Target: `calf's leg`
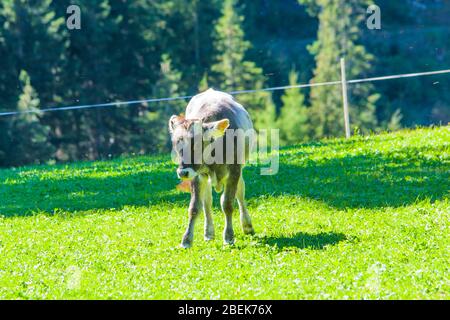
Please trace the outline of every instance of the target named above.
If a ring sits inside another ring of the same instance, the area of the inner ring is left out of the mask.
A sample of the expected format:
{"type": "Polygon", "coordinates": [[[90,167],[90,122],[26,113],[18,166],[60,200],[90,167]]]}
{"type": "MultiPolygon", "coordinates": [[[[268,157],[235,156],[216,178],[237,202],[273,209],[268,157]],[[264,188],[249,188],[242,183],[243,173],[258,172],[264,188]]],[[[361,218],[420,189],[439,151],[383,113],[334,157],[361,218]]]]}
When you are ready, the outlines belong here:
{"type": "Polygon", "coordinates": [[[237,186],[239,179],[239,175],[234,176],[230,174],[226,182],[224,191],[221,197],[221,204],[222,210],[225,215],[225,226],[223,236],[224,244],[230,245],[234,244],[234,233],[233,229],[232,222],[233,207],[236,194],[237,186]]]}
{"type": "Polygon", "coordinates": [[[209,241],[214,240],[215,236],[213,221],[212,216],[212,189],[211,184],[209,181],[206,183],[204,195],[203,208],[205,216],[204,237],[206,241],[209,241]]]}
{"type": "Polygon", "coordinates": [[[238,202],[240,214],[240,220],[243,231],[246,234],[255,234],[254,229],[252,225],[251,219],[246,206],[245,199],[245,183],[243,178],[241,174],[237,187],[236,198],[238,202]]]}
{"type": "Polygon", "coordinates": [[[195,223],[201,210],[205,192],[207,180],[197,175],[191,183],[191,196],[190,205],[188,211],[188,226],[186,231],[183,237],[181,245],[184,248],[189,248],[192,246],[194,235],[194,229],[195,223]]]}

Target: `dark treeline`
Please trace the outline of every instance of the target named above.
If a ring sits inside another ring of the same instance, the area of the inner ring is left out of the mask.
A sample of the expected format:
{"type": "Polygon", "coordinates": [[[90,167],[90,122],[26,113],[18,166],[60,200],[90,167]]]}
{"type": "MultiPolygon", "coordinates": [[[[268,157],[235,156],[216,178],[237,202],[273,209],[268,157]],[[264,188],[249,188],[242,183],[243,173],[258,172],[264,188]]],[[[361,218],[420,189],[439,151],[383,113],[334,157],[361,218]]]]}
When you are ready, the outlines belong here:
{"type": "MultiPolygon", "coordinates": [[[[444,69],[450,68],[450,2],[442,0],[374,1],[381,8],[382,30],[370,30],[366,27],[367,7],[374,2],[370,0],[255,0],[249,1],[227,0],[192,1],[178,0],[123,0],[75,1],[81,9],[81,30],[69,30],[66,25],[68,1],[38,0],[1,0],[0,8],[0,112],[37,110],[47,107],[89,104],[195,94],[209,87],[227,91],[340,79],[339,57],[347,57],[348,78],[353,78],[444,69]]],[[[107,158],[127,154],[142,154],[167,152],[169,147],[166,126],[169,115],[182,112],[188,101],[174,101],[99,109],[23,114],[16,116],[0,117],[0,166],[16,166],[33,163],[107,158]]],[[[450,119],[450,86],[449,75],[435,77],[406,79],[350,86],[350,96],[352,129],[361,133],[432,123],[447,123],[450,119]]],[[[341,92],[337,85],[310,89],[240,95],[238,99],[250,110],[257,128],[280,128],[282,143],[290,144],[328,136],[342,136],[343,130],[341,92]]]]}

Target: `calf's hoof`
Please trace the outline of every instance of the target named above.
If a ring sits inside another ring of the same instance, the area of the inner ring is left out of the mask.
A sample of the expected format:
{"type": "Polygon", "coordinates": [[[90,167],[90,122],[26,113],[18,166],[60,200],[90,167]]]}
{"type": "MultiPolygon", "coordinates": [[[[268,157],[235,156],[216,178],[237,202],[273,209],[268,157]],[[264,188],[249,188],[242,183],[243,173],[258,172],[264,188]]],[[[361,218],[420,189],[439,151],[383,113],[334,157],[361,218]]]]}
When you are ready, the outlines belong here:
{"type": "Polygon", "coordinates": [[[188,234],[185,234],[183,238],[181,243],[181,247],[187,249],[187,248],[191,248],[192,246],[193,241],[193,237],[188,234]]]}
{"type": "Polygon", "coordinates": [[[213,227],[209,226],[205,228],[204,233],[204,240],[207,241],[213,241],[215,238],[215,232],[213,227]]]}
{"type": "Polygon", "coordinates": [[[243,229],[244,234],[249,235],[254,235],[255,233],[254,228],[251,226],[244,226],[243,229]]]}
{"type": "Polygon", "coordinates": [[[224,245],[234,245],[235,242],[234,235],[233,233],[225,233],[224,236],[224,245]]]}
{"type": "Polygon", "coordinates": [[[224,245],[227,246],[231,246],[235,244],[235,242],[234,238],[232,239],[224,239],[224,245]]]}
{"type": "Polygon", "coordinates": [[[188,249],[192,247],[192,243],[190,242],[185,242],[183,241],[180,245],[181,248],[188,249]]]}

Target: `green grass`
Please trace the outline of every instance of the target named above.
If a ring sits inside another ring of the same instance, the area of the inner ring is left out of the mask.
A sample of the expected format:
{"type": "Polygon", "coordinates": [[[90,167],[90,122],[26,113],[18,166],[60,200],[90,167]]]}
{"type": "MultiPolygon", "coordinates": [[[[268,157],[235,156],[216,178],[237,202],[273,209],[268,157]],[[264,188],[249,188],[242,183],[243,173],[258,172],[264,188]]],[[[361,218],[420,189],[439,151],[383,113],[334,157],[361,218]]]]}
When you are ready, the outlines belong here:
{"type": "MultiPolygon", "coordinates": [[[[342,140],[330,140],[287,148],[281,151],[280,172],[274,176],[259,176],[259,167],[251,166],[245,169],[249,207],[257,234],[244,237],[235,216],[236,246],[224,247],[219,236],[213,243],[204,243],[202,234],[203,224],[198,222],[193,249],[185,250],[178,248],[187,220],[188,194],[182,194],[175,190],[177,182],[174,166],[167,157],[143,157],[100,162],[50,166],[42,166],[0,171],[0,299],[92,299],[310,299],[389,299],[408,298],[450,299],[450,157],[450,127],[442,127],[342,140]]],[[[223,227],[223,218],[215,195],[214,216],[217,235],[223,227]]]]}

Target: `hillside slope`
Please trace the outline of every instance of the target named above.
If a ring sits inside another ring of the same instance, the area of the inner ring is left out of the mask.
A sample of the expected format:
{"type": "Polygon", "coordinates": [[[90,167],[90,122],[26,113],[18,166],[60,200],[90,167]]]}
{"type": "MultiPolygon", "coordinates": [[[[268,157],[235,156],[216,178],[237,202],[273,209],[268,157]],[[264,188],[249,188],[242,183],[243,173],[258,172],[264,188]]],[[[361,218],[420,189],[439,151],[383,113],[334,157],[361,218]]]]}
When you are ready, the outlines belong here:
{"type": "MultiPolygon", "coordinates": [[[[220,236],[213,243],[204,243],[202,235],[203,224],[198,222],[194,247],[188,251],[178,248],[185,225],[189,195],[180,193],[175,188],[177,182],[174,166],[167,157],[143,157],[101,162],[32,167],[0,171],[0,298],[13,299],[60,298],[77,299],[84,298],[243,299],[352,298],[383,299],[406,298],[450,298],[450,232],[450,127],[442,127],[342,140],[330,140],[287,148],[281,151],[280,172],[274,176],[259,176],[259,168],[252,166],[245,169],[249,207],[257,234],[244,237],[235,214],[236,246],[223,248],[220,236]]],[[[224,223],[216,196],[214,204],[216,234],[220,235],[224,223]]]]}

